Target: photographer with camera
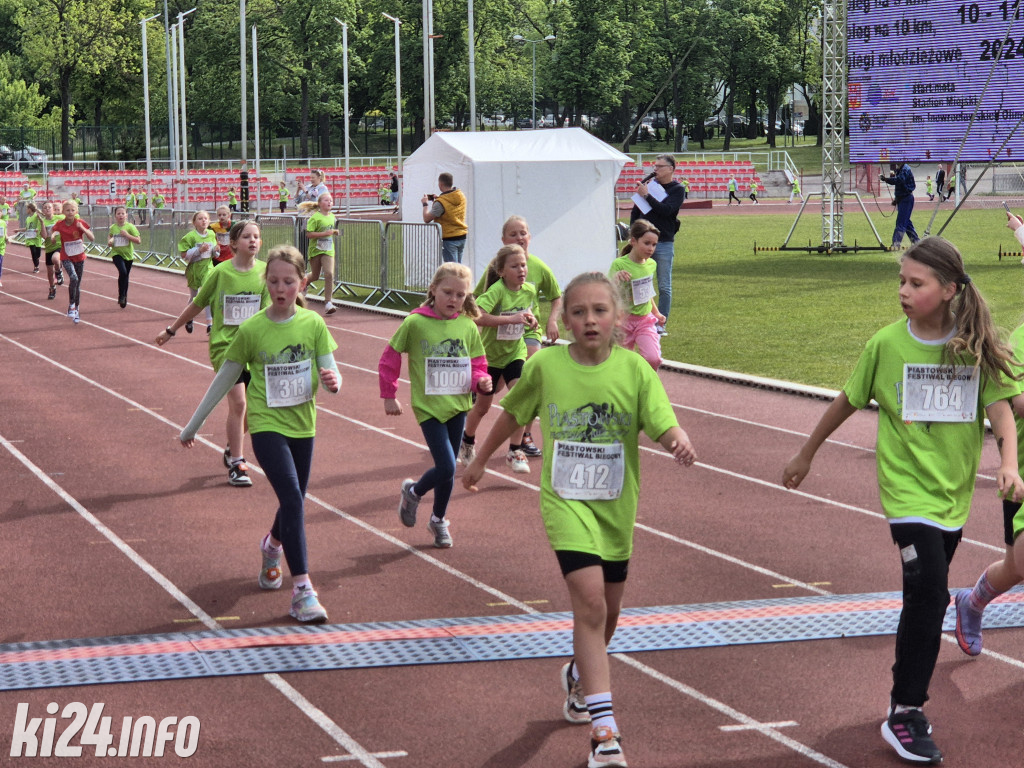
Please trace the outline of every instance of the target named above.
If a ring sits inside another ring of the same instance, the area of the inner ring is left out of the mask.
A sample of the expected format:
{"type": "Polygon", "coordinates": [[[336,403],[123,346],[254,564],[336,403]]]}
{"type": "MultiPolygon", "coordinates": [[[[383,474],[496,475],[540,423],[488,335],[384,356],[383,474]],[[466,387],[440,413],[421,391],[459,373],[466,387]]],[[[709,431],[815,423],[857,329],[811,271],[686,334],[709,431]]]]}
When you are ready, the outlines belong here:
{"type": "Polygon", "coordinates": [[[466,223],[466,197],[460,190],[453,186],[453,176],[445,171],[438,176],[439,195],[424,195],[421,200],[422,205],[423,221],[429,223],[436,220],[442,227],[442,257],[444,262],[462,262],[468,231],[466,223]]]}

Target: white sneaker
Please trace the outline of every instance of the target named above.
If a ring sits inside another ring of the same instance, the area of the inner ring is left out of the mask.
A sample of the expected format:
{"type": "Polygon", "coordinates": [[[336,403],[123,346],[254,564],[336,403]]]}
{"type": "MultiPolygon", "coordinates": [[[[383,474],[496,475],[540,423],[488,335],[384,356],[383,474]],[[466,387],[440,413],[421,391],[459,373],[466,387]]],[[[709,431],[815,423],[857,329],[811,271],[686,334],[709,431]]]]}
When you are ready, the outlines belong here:
{"type": "Polygon", "coordinates": [[[67,315],[69,319],[74,317],[74,314],[76,310],[76,305],[71,304],[68,308],[67,315]]]}
{"type": "Polygon", "coordinates": [[[529,464],[525,453],[521,450],[509,450],[506,456],[506,464],[511,468],[514,473],[524,474],[528,474],[530,470],[529,464]]]}
{"type": "Polygon", "coordinates": [[[458,461],[468,467],[474,460],[476,456],[475,445],[466,443],[464,440],[460,447],[458,461]]]}
{"type": "Polygon", "coordinates": [[[329,315],[335,313],[336,309],[335,305],[331,301],[327,301],[324,306],[325,314],[329,315]]]}
{"type": "Polygon", "coordinates": [[[430,533],[434,536],[434,546],[437,548],[449,548],[453,546],[453,541],[449,529],[449,523],[446,517],[439,521],[429,520],[427,528],[430,533]]]}
{"type": "Polygon", "coordinates": [[[79,324],[80,320],[80,315],[78,310],[74,309],[71,316],[74,324],[79,324]]]}

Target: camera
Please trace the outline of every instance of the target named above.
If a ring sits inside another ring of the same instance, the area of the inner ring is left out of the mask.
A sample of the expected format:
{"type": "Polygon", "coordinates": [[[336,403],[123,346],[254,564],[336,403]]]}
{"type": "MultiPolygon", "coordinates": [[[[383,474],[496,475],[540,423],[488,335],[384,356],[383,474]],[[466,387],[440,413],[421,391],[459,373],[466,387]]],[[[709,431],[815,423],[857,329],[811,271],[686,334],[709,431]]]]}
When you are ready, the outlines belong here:
{"type": "Polygon", "coordinates": [[[430,201],[434,201],[435,199],[435,195],[433,194],[429,194],[428,193],[427,198],[430,201]]]}

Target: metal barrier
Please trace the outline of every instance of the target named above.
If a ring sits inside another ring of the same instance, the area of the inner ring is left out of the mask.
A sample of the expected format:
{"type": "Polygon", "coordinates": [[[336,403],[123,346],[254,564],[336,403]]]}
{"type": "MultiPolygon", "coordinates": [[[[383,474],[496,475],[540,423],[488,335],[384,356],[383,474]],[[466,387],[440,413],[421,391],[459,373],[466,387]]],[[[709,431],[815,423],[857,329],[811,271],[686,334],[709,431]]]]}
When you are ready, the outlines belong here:
{"type": "MultiPolygon", "coordinates": [[[[425,295],[427,286],[441,261],[441,228],[437,223],[401,222],[339,218],[335,220],[339,233],[335,240],[335,282],[333,293],[356,302],[378,306],[389,299],[408,305],[425,295]]],[[[183,271],[185,264],[179,257],[178,242],[192,227],[193,210],[148,209],[144,224],[140,209],[129,210],[129,219],[138,228],[142,242],[135,250],[137,263],[183,271]]],[[[306,245],[305,230],[307,217],[293,214],[257,214],[236,212],[231,215],[234,221],[253,219],[260,225],[263,242],[263,259],[274,245],[291,244],[303,252],[306,245]]],[[[90,256],[109,257],[108,239],[115,206],[82,204],[80,214],[90,224],[96,239],[89,247],[90,256]]],[[[19,232],[13,239],[23,243],[23,238],[19,232]]],[[[323,296],[323,289],[311,293],[323,296]]]]}

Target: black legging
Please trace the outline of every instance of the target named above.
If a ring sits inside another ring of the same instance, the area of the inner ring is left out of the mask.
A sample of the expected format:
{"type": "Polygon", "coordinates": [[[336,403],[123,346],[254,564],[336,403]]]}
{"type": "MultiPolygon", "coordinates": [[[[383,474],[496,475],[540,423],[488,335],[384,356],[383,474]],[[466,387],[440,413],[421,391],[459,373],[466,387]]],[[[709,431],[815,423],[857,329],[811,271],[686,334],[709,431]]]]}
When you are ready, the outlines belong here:
{"type": "Polygon", "coordinates": [[[123,257],[115,254],[112,258],[114,265],[118,272],[118,289],[119,297],[126,297],[129,283],[129,275],[134,262],[123,257]]]}

